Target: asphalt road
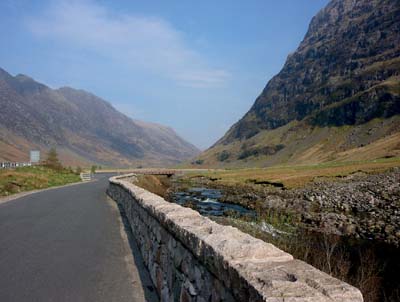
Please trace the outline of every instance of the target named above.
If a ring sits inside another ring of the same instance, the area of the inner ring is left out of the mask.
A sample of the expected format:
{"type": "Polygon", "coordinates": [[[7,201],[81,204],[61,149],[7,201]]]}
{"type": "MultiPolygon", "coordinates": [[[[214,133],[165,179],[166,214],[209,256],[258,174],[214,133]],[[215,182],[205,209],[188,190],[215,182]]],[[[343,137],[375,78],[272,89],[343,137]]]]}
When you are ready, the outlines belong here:
{"type": "Polygon", "coordinates": [[[14,301],[120,301],[153,301],[157,300],[149,278],[134,242],[127,236],[116,204],[105,195],[108,175],[97,176],[97,181],[40,192],[0,204],[0,302],[14,301]]]}

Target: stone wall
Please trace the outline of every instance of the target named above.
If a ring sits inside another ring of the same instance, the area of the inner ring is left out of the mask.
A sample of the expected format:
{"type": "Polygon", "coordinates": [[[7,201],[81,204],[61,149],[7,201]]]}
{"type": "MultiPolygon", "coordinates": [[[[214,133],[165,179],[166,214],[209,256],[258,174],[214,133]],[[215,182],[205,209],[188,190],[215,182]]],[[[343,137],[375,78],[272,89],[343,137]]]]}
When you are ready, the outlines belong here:
{"type": "Polygon", "coordinates": [[[128,176],[110,178],[108,195],[122,206],[131,225],[133,234],[140,248],[144,260],[159,295],[162,301],[208,301],[266,301],[270,302],[291,301],[331,301],[351,302],[364,301],[359,290],[322,272],[282,251],[274,246],[252,237],[232,227],[220,225],[192,210],[166,201],[162,198],[130,183],[128,176]]]}

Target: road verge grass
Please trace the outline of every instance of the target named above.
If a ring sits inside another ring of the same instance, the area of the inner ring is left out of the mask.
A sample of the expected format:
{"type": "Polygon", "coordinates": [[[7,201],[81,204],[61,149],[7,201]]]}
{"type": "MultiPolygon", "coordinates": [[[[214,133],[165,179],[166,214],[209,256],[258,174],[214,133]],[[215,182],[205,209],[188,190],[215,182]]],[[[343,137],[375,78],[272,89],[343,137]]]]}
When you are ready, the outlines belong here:
{"type": "Polygon", "coordinates": [[[0,196],[7,196],[22,192],[64,185],[80,181],[80,176],[69,169],[62,169],[58,171],[41,166],[35,166],[31,167],[23,167],[10,170],[0,170],[0,196]]]}

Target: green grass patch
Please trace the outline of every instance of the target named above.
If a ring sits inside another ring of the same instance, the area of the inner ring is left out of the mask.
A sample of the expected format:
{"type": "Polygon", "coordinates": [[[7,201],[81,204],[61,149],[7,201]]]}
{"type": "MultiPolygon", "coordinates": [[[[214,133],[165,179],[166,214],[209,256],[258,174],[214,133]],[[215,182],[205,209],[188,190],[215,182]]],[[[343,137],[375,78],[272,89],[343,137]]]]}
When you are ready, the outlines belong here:
{"type": "Polygon", "coordinates": [[[31,190],[42,189],[57,186],[59,186],[80,181],[80,176],[68,169],[64,169],[57,171],[40,166],[36,166],[32,167],[24,167],[11,170],[0,170],[0,196],[5,196],[31,190]]]}

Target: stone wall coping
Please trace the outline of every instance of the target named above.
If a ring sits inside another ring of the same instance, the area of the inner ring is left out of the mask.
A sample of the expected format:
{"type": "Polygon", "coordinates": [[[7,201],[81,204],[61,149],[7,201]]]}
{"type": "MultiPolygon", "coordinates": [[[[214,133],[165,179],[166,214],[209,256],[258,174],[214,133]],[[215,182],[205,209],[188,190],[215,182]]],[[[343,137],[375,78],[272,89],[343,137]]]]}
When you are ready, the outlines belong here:
{"type": "Polygon", "coordinates": [[[191,252],[195,257],[201,263],[227,287],[231,289],[235,298],[241,301],[241,291],[247,291],[247,297],[252,297],[251,301],[282,302],[280,301],[304,302],[309,301],[326,302],[330,301],[353,302],[363,301],[362,294],[358,289],[327,274],[299,260],[294,259],[293,256],[279,249],[271,244],[255,238],[233,227],[220,225],[195,211],[167,201],[161,197],[135,185],[128,180],[136,174],[128,174],[110,178],[110,183],[119,186],[132,195],[133,199],[150,215],[156,219],[162,227],[191,252]]]}

